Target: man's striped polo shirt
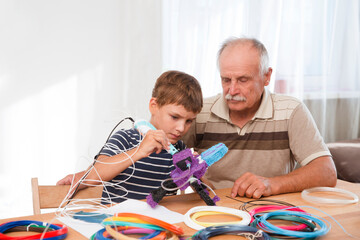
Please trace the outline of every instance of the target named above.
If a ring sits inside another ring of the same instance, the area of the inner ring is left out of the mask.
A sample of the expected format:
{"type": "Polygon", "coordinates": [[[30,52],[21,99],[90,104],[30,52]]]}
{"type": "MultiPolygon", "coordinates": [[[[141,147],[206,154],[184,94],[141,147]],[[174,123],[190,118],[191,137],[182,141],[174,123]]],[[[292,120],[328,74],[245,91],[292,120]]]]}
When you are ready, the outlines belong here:
{"type": "Polygon", "coordinates": [[[310,113],[304,104],[295,98],[271,93],[265,88],[262,98],[260,106],[254,117],[241,128],[233,124],[229,117],[229,109],[226,102],[221,94],[211,98],[205,99],[203,108],[201,112],[197,117],[191,128],[184,138],[185,144],[189,147],[193,147],[200,153],[214,145],[220,142],[224,143],[229,149],[228,153],[219,161],[211,166],[205,175],[216,188],[228,188],[233,186],[234,181],[246,172],[251,172],[254,174],[266,177],[272,177],[286,174],[293,170],[297,162],[303,166],[320,156],[331,155],[322,138],[310,113]]]}

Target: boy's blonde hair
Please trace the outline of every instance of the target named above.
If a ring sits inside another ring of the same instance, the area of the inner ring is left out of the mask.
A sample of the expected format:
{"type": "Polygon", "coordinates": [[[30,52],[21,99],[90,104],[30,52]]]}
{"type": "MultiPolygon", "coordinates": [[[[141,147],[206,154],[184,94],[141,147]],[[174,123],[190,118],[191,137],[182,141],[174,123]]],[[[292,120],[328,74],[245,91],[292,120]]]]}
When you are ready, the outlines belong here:
{"type": "Polygon", "coordinates": [[[181,105],[187,110],[198,114],[201,110],[203,105],[203,98],[201,88],[199,82],[192,76],[183,72],[177,71],[167,71],[160,75],[156,82],[152,92],[152,97],[156,98],[157,104],[161,107],[167,104],[172,104],[181,105]]]}

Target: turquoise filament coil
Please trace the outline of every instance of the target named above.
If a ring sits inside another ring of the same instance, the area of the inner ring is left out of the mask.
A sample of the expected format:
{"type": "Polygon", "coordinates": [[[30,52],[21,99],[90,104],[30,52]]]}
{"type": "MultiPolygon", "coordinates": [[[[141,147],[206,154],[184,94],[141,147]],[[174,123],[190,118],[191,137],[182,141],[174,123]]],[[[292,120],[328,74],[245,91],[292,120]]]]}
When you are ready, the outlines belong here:
{"type": "Polygon", "coordinates": [[[302,238],[315,238],[324,235],[328,233],[330,229],[325,223],[325,222],[319,219],[308,214],[303,213],[299,212],[279,211],[276,211],[272,212],[266,213],[261,216],[260,216],[258,221],[262,223],[264,227],[263,226],[263,230],[271,232],[282,235],[295,237],[302,238]],[[296,216],[313,221],[314,222],[320,227],[320,229],[313,232],[305,232],[297,231],[285,230],[272,224],[267,221],[268,218],[272,216],[280,216],[278,215],[292,216],[296,216]]]}

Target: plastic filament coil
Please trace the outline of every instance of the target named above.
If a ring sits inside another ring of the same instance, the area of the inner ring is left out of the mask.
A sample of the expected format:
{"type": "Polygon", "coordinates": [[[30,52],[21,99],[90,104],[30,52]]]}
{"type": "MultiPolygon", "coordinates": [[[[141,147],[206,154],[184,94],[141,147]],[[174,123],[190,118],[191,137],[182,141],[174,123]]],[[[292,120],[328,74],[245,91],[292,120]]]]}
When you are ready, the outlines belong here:
{"type": "Polygon", "coordinates": [[[349,191],[341,189],[328,187],[316,187],[314,188],[306,189],[302,191],[301,195],[303,199],[307,201],[312,203],[325,204],[339,204],[337,205],[344,204],[349,204],[356,203],[359,201],[359,197],[355,194],[349,191]],[[339,193],[347,196],[351,198],[353,199],[340,199],[328,198],[322,197],[312,196],[309,194],[314,192],[322,192],[335,193],[339,193]]]}

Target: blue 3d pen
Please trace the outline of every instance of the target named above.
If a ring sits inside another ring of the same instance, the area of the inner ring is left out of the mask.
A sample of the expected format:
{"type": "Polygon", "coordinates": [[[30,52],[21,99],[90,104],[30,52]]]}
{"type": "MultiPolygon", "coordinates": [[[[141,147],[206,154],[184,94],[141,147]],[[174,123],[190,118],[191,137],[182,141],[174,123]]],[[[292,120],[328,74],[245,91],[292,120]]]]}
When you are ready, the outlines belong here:
{"type": "MultiPolygon", "coordinates": [[[[146,135],[147,131],[150,130],[156,130],[156,129],[152,124],[145,120],[136,120],[134,124],[135,129],[139,130],[143,135],[146,135]]],[[[179,151],[171,144],[170,145],[170,149],[167,151],[172,155],[173,155],[179,151]]]]}

